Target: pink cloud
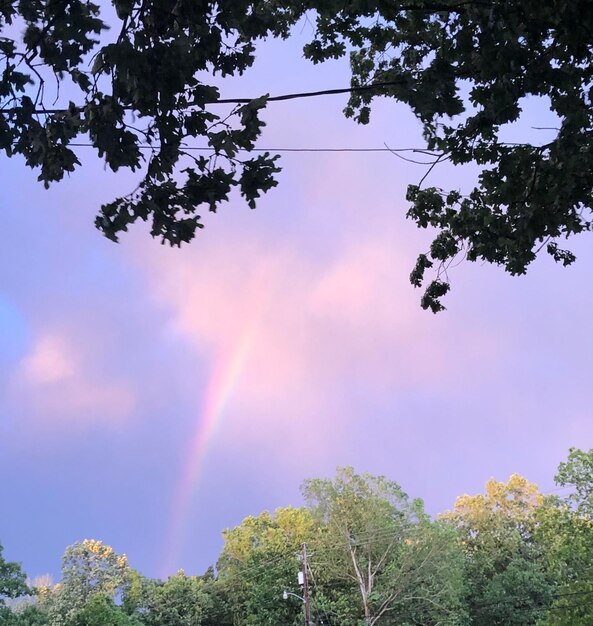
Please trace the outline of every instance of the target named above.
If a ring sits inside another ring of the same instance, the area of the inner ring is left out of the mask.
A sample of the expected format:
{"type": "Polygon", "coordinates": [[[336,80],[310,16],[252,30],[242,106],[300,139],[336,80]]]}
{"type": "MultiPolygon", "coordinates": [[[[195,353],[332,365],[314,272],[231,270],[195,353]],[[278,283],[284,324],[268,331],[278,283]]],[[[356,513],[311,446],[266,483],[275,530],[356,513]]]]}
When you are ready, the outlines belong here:
{"type": "Polygon", "coordinates": [[[121,382],[109,380],[105,375],[97,374],[93,366],[92,359],[80,346],[76,346],[70,337],[64,332],[48,332],[39,336],[18,366],[8,386],[9,401],[20,413],[30,419],[50,421],[54,427],[66,423],[70,429],[74,424],[82,427],[96,421],[116,423],[130,415],[135,405],[134,395],[130,388],[121,382]]]}
{"type": "Polygon", "coordinates": [[[21,377],[34,386],[56,383],[73,376],[76,368],[76,355],[72,354],[61,338],[53,334],[41,337],[33,349],[23,360],[21,364],[21,377]]]}
{"type": "MultiPolygon", "coordinates": [[[[278,235],[234,216],[218,216],[196,242],[182,250],[159,248],[141,241],[133,253],[158,306],[169,312],[168,331],[188,342],[207,369],[238,338],[257,310],[252,345],[225,409],[224,445],[244,447],[246,442],[268,442],[268,453],[286,457],[285,443],[308,433],[308,452],[321,454],[329,446],[338,447],[349,423],[364,419],[369,404],[387,402],[398,393],[425,388],[428,380],[434,389],[442,388],[486,358],[494,368],[500,349],[488,330],[465,321],[462,334],[451,316],[436,317],[419,309],[418,294],[407,281],[418,245],[399,232],[402,210],[395,219],[386,199],[374,202],[372,220],[361,214],[360,206],[373,200],[364,188],[351,195],[343,182],[356,174],[351,165],[339,160],[317,177],[315,186],[302,192],[306,200],[300,225],[305,233],[319,225],[319,206],[332,206],[327,221],[343,219],[340,238],[328,239],[328,250],[323,259],[308,250],[304,235],[278,235]]],[[[366,183],[373,187],[372,175],[366,183]]]]}

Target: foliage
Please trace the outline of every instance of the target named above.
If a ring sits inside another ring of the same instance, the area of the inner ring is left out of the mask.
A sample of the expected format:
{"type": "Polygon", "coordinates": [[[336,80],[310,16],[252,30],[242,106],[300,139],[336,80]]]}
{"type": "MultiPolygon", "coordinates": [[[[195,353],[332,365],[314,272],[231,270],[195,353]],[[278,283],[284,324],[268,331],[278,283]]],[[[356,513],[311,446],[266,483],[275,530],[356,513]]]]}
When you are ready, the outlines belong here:
{"type": "Polygon", "coordinates": [[[136,220],[151,221],[151,234],[175,246],[190,240],[202,225],[197,212],[203,208],[214,211],[236,187],[252,209],[260,195],[275,185],[276,157],[267,154],[241,159],[238,151],[252,149],[264,126],[259,113],[266,103],[265,96],[246,102],[220,115],[210,109],[221,98],[212,76],[241,74],[254,62],[255,40],[269,34],[286,34],[279,18],[281,11],[273,2],[244,0],[113,0],[116,14],[108,18],[116,36],[109,38],[104,18],[105,6],[82,0],[4,0],[0,5],[0,61],[5,69],[0,76],[0,148],[9,156],[22,155],[27,165],[39,169],[39,178],[46,186],[81,166],[72,144],[76,139],[90,142],[112,170],[146,168],[136,191],[105,204],[96,220],[97,227],[113,241],[136,220]],[[59,109],[46,108],[44,95],[54,81],[57,88],[57,102],[64,102],[63,92],[71,99],[59,109]],[[212,150],[209,156],[198,156],[185,149],[188,140],[202,138],[212,150]]]}
{"type": "Polygon", "coordinates": [[[558,582],[558,590],[551,610],[543,625],[548,626],[583,626],[593,623],[593,606],[590,601],[593,591],[593,584],[591,576],[593,572],[593,509],[592,505],[593,481],[593,451],[587,452],[571,447],[567,460],[559,465],[556,482],[559,486],[574,488],[566,496],[549,499],[549,505],[541,509],[538,537],[545,547],[546,557],[550,568],[558,582]]]}
{"type": "Polygon", "coordinates": [[[210,567],[203,576],[200,577],[203,592],[207,595],[208,601],[207,609],[202,613],[202,626],[233,626],[233,622],[231,608],[231,600],[226,587],[223,583],[219,581],[215,574],[214,568],[210,567]]]}
{"type": "Polygon", "coordinates": [[[454,510],[443,516],[457,527],[465,556],[468,593],[467,604],[472,624],[498,626],[526,626],[537,623],[541,615],[541,610],[550,606],[556,588],[552,575],[548,572],[543,545],[536,540],[538,521],[537,513],[545,500],[536,486],[515,473],[506,484],[491,479],[486,485],[486,493],[473,496],[465,495],[457,499],[454,510]]]}
{"type": "Polygon", "coordinates": [[[117,606],[112,599],[100,593],[97,593],[90,597],[78,612],[66,622],[67,626],[139,626],[139,624],[127,615],[121,607],[117,606]]]}
{"type": "Polygon", "coordinates": [[[30,591],[26,583],[26,576],[22,569],[20,564],[15,562],[6,561],[3,556],[3,547],[0,543],[0,610],[5,604],[5,598],[16,598],[20,596],[28,595],[30,591]]]}
{"type": "Polygon", "coordinates": [[[0,148],[9,156],[22,155],[27,165],[39,169],[39,178],[46,186],[81,166],[72,143],[87,140],[112,170],[145,168],[137,189],[102,206],[95,225],[113,241],[137,219],[151,222],[151,234],[174,246],[191,240],[202,225],[198,210],[215,210],[237,188],[250,206],[276,183],[276,157],[269,154],[239,158],[240,150],[252,150],[264,124],[260,116],[267,96],[242,102],[230,111],[215,113],[212,107],[221,100],[214,78],[244,73],[254,62],[256,40],[270,35],[288,37],[291,26],[304,17],[316,23],[316,36],[305,48],[305,55],[315,62],[350,54],[353,92],[345,114],[367,124],[373,98],[383,94],[408,104],[421,122],[432,167],[448,160],[455,165],[476,164],[481,170],[475,185],[468,193],[416,184],[408,186],[409,216],[420,227],[438,230],[430,249],[419,256],[410,279],[415,286],[425,285],[426,270],[437,267],[436,277],[427,284],[421,306],[436,312],[443,308],[441,300],[450,288],[446,269],[458,256],[502,265],[510,274],[522,274],[543,247],[556,261],[568,266],[576,257],[561,247],[562,239],[591,229],[593,122],[592,14],[588,0],[557,2],[553,0],[409,0],[402,2],[355,0],[345,3],[328,0],[204,0],[114,0],[108,33],[104,6],[85,0],[4,0],[0,5],[0,60],[5,68],[0,76],[0,148]],[[535,143],[513,143],[503,140],[529,99],[544,99],[558,122],[535,143]],[[186,145],[200,138],[213,150],[209,156],[195,156],[186,145]],[[55,83],[59,108],[47,108],[44,96],[55,83]]]}
{"type": "MultiPolygon", "coordinates": [[[[196,577],[188,577],[181,571],[164,582],[145,579],[140,580],[140,592],[135,594],[134,603],[135,613],[138,617],[139,622],[147,626],[201,626],[204,622],[205,615],[211,611],[212,605],[209,596],[204,590],[203,581],[196,577]]],[[[129,600],[125,604],[129,610],[131,604],[129,600]]]]}
{"type": "Polygon", "coordinates": [[[223,533],[225,543],[218,563],[219,583],[223,585],[230,601],[234,622],[247,626],[275,626],[279,623],[288,626],[300,624],[302,620],[302,608],[300,602],[292,597],[285,601],[282,596],[284,591],[292,591],[296,588],[299,565],[296,556],[300,553],[302,544],[311,540],[316,532],[316,525],[309,511],[302,508],[279,508],[272,514],[265,512],[256,517],[248,517],[238,526],[223,533]]]}
{"type": "Polygon", "coordinates": [[[537,514],[538,520],[537,539],[543,545],[548,568],[557,584],[557,590],[553,597],[553,601],[550,612],[542,622],[542,626],[583,626],[593,623],[593,608],[589,600],[593,591],[591,576],[593,560],[593,525],[590,520],[574,512],[561,498],[550,498],[545,506],[541,507],[537,514]]]}
{"type": "Polygon", "coordinates": [[[593,169],[589,166],[593,152],[593,90],[592,36],[593,17],[588,0],[561,2],[553,0],[410,0],[398,2],[355,0],[345,3],[322,0],[295,3],[300,9],[309,8],[316,10],[316,36],[304,51],[315,62],[350,54],[353,86],[385,85],[381,88],[353,92],[345,113],[363,124],[369,121],[371,101],[385,94],[409,105],[421,123],[429,152],[434,160],[431,168],[447,160],[456,165],[475,164],[481,169],[475,185],[468,193],[425,186],[421,183],[408,186],[409,216],[420,228],[434,227],[438,232],[429,250],[419,258],[410,280],[418,287],[424,284],[426,270],[436,265],[439,272],[425,290],[421,305],[434,311],[442,310],[441,298],[450,289],[446,270],[458,256],[502,265],[511,275],[523,274],[542,248],[564,266],[574,262],[574,255],[558,245],[563,238],[592,229],[593,169]],[[543,129],[537,143],[510,143],[506,138],[529,100],[542,99],[557,120],[553,128],[543,129]]]}
{"type": "Polygon", "coordinates": [[[3,626],[50,626],[49,623],[47,614],[34,605],[25,604],[5,613],[0,612],[0,623],[3,626]]]}
{"type": "Polygon", "coordinates": [[[558,470],[555,480],[558,485],[562,487],[572,487],[574,491],[568,497],[568,502],[576,507],[576,510],[580,513],[587,516],[593,520],[593,449],[586,452],[576,448],[571,448],[569,451],[568,459],[560,464],[558,470]]]}
{"type": "Polygon", "coordinates": [[[119,610],[115,611],[114,606],[115,601],[120,599],[130,584],[132,572],[125,556],[120,556],[110,547],[97,540],[85,540],[67,547],[62,559],[62,581],[54,587],[40,590],[39,605],[48,615],[52,626],[73,625],[79,620],[92,620],[94,615],[110,612],[119,615],[119,610]]]}
{"type": "MultiPolygon", "coordinates": [[[[349,584],[352,600],[357,597],[358,617],[368,626],[384,623],[389,620],[394,623],[455,624],[461,619],[460,600],[462,581],[459,555],[456,548],[455,536],[446,525],[431,523],[420,500],[410,501],[399,485],[381,476],[357,475],[352,468],[340,468],[334,480],[315,479],[304,482],[303,492],[324,530],[313,546],[323,564],[324,575],[349,584]]],[[[347,616],[340,616],[345,623],[347,616]]]]}
{"type": "Polygon", "coordinates": [[[0,624],[7,623],[11,616],[11,612],[6,605],[6,599],[12,599],[27,595],[31,592],[26,583],[26,577],[19,563],[6,561],[3,556],[3,547],[0,543],[0,624]]]}

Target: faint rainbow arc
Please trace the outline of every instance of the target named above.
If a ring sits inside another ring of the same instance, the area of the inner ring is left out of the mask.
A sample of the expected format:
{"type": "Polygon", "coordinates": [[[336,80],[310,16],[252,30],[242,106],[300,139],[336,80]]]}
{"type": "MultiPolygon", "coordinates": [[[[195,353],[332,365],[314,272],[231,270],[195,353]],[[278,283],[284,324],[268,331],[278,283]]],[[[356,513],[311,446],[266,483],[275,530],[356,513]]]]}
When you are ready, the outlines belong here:
{"type": "Polygon", "coordinates": [[[261,314],[260,306],[248,318],[237,338],[220,356],[211,376],[205,397],[206,398],[191,441],[181,478],[176,489],[173,502],[168,543],[162,575],[164,578],[172,572],[185,538],[185,527],[192,496],[195,486],[199,479],[199,473],[209,445],[222,421],[225,407],[232,395],[233,390],[252,347],[257,331],[261,314]]]}

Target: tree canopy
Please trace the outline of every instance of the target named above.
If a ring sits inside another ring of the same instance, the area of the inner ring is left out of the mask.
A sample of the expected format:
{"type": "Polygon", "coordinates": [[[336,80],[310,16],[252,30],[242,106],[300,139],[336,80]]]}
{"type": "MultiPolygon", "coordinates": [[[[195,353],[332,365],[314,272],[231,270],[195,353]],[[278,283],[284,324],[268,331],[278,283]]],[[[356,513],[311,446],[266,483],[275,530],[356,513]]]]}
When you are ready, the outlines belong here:
{"type": "Polygon", "coordinates": [[[216,566],[195,577],[180,571],[166,580],[150,579],[133,570],[126,558],[101,542],[87,540],[68,547],[64,554],[61,582],[30,590],[20,565],[0,560],[0,623],[4,626],[279,626],[298,626],[303,623],[304,588],[296,574],[308,572],[311,626],[589,626],[592,622],[593,523],[588,509],[580,507],[580,495],[592,489],[589,462],[593,453],[574,449],[559,469],[557,481],[560,486],[568,482],[579,488],[566,495],[543,495],[535,484],[514,473],[507,482],[488,481],[483,494],[459,496],[452,510],[432,519],[425,511],[421,499],[410,499],[397,483],[383,476],[356,473],[352,468],[339,468],[335,477],[306,480],[302,487],[307,506],[282,508],[246,518],[237,527],[223,531],[224,544],[216,566]]]}
{"type": "Polygon", "coordinates": [[[454,524],[458,531],[464,555],[468,586],[468,610],[472,623],[496,626],[527,626],[538,623],[541,617],[541,608],[551,605],[556,586],[554,576],[548,571],[544,547],[536,538],[538,523],[537,513],[545,499],[536,486],[515,473],[506,483],[489,480],[484,494],[458,497],[453,511],[443,516],[454,524]]]}
{"type": "Polygon", "coordinates": [[[20,565],[15,562],[6,561],[3,556],[3,547],[0,543],[0,623],[4,620],[8,620],[9,611],[6,605],[6,599],[14,599],[29,594],[29,589],[26,583],[26,577],[20,565]]]}
{"type": "Polygon", "coordinates": [[[570,487],[574,490],[569,497],[570,503],[577,507],[578,512],[587,517],[593,521],[593,450],[585,451],[575,448],[570,448],[567,460],[559,465],[558,471],[555,479],[558,485],[565,487],[570,487]]]}
{"type": "Polygon", "coordinates": [[[480,172],[471,190],[428,187],[425,179],[408,187],[409,216],[420,227],[437,231],[430,249],[420,255],[410,278],[415,286],[426,286],[421,306],[437,312],[449,287],[447,269],[457,257],[501,265],[510,274],[523,274],[542,248],[565,266],[576,259],[561,241],[591,228],[592,160],[593,19],[588,0],[408,0],[404,1],[262,0],[113,0],[114,13],[87,0],[4,0],[0,5],[0,147],[8,156],[21,155],[46,186],[81,165],[72,146],[83,137],[111,169],[142,170],[137,189],[102,206],[95,225],[113,241],[136,220],[150,221],[152,235],[175,246],[191,240],[202,225],[199,210],[216,210],[236,187],[252,209],[260,195],[276,185],[277,154],[250,155],[264,125],[261,114],[268,101],[266,94],[216,113],[211,105],[223,103],[213,77],[242,74],[256,61],[256,40],[271,36],[289,37],[291,28],[303,17],[315,24],[315,36],[303,51],[314,63],[349,55],[352,72],[352,94],[345,114],[367,124],[373,99],[385,95],[409,105],[422,124],[431,169],[442,162],[479,165],[480,172]],[[520,118],[526,101],[543,98],[556,120],[538,142],[518,143],[504,138],[505,130],[520,118]],[[187,140],[201,138],[212,151],[197,157],[187,149],[187,140]],[[47,105],[49,91],[57,92],[56,105],[47,105]]]}
{"type": "MultiPolygon", "coordinates": [[[[313,549],[322,556],[324,577],[343,582],[350,592],[350,597],[358,600],[348,612],[363,615],[365,626],[375,626],[388,620],[395,624],[412,623],[454,625],[462,623],[463,610],[460,600],[463,588],[460,554],[453,533],[439,523],[431,522],[419,499],[411,500],[398,484],[382,476],[357,475],[352,468],[340,468],[334,480],[315,479],[304,482],[303,492],[314,513],[323,525],[320,535],[313,543],[313,549]]],[[[346,616],[340,616],[340,623],[348,623],[346,616]]]]}
{"type": "MultiPolygon", "coordinates": [[[[132,571],[125,556],[120,556],[109,546],[95,540],[84,540],[68,547],[62,558],[62,581],[51,590],[47,588],[40,590],[40,603],[49,617],[52,626],[72,626],[79,623],[90,624],[96,615],[113,614],[115,619],[119,612],[114,603],[127,589],[131,583],[132,571]]],[[[120,616],[119,621],[125,619],[120,616]]]]}
{"type": "Polygon", "coordinates": [[[289,591],[295,587],[299,565],[295,555],[300,552],[302,544],[311,541],[318,529],[308,509],[287,507],[278,509],[272,514],[266,511],[256,517],[247,517],[239,526],[224,531],[224,546],[217,564],[219,580],[227,591],[232,615],[247,626],[274,626],[279,623],[289,626],[298,626],[301,622],[300,603],[282,601],[282,595],[285,590],[289,591]]]}

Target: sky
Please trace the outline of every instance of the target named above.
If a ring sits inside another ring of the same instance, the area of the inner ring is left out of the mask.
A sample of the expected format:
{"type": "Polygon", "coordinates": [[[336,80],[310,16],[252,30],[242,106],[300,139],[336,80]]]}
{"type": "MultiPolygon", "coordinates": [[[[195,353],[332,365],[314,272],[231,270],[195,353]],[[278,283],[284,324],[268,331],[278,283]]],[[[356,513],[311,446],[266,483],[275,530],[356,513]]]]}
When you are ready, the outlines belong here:
{"type": "MultiPolygon", "coordinates": [[[[0,536],[7,557],[21,562],[29,575],[59,574],[60,558],[67,545],[85,538],[100,539],[122,553],[145,575],[167,577],[179,568],[196,575],[215,562],[222,545],[221,531],[265,510],[302,503],[299,486],[305,478],[332,476],[337,466],[352,465],[357,471],[383,474],[399,482],[411,496],[423,498],[431,515],[451,508],[459,494],[480,492],[491,476],[504,481],[515,471],[551,491],[556,467],[573,445],[586,450],[593,446],[590,406],[592,278],[593,255],[585,237],[571,241],[579,262],[565,269],[542,256],[525,277],[513,278],[486,264],[461,264],[450,273],[453,286],[443,314],[425,313],[408,278],[418,253],[426,249],[432,237],[406,220],[406,184],[418,182],[425,170],[386,153],[285,153],[278,185],[252,212],[237,197],[206,221],[194,242],[180,250],[161,246],[139,225],[114,245],[92,227],[99,205],[133,188],[136,176],[123,172],[113,175],[87,148],[78,149],[83,168],[47,192],[19,159],[0,159],[4,237],[0,253],[0,536]]],[[[377,100],[369,126],[361,127],[343,117],[344,96],[269,104],[261,147],[405,147],[421,145],[420,126],[404,106],[377,100]]],[[[298,49],[309,33],[303,31],[290,43],[269,42],[261,47],[255,69],[223,89],[224,98],[348,86],[348,69],[341,61],[315,68],[303,60],[298,49]]],[[[444,167],[431,174],[431,184],[464,189],[476,172],[444,167]]],[[[526,120],[508,132],[519,138],[545,118],[545,107],[531,102],[526,120]]]]}

